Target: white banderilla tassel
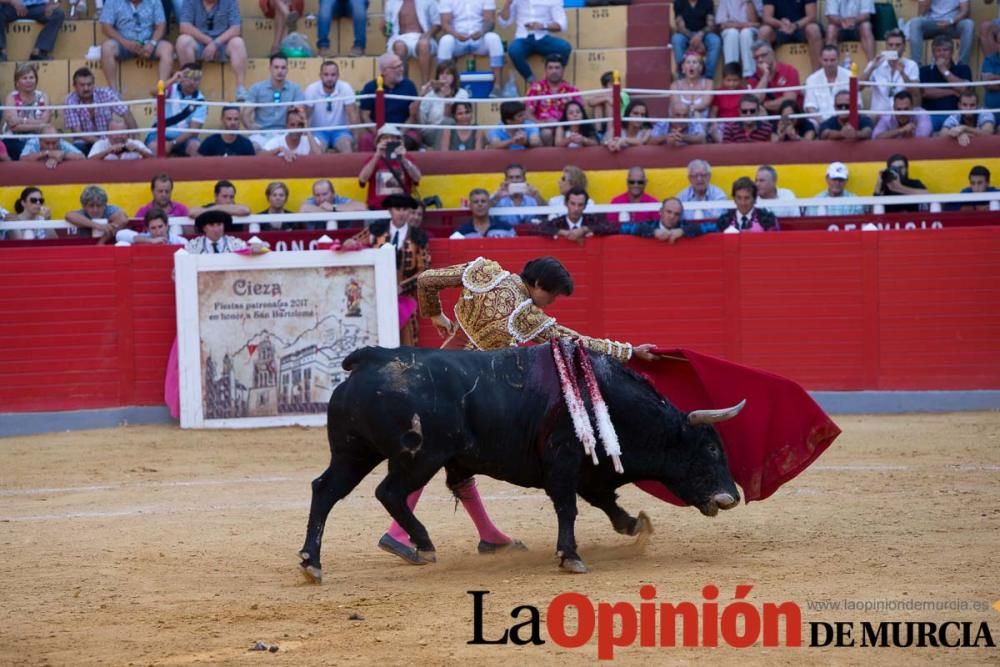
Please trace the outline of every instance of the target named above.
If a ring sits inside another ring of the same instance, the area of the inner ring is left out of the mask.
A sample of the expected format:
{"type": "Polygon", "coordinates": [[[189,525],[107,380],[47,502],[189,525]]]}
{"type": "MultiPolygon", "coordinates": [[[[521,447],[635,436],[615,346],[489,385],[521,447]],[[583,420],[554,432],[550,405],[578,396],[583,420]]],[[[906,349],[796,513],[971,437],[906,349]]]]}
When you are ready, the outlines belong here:
{"type": "Polygon", "coordinates": [[[553,340],[550,345],[562,388],[565,401],[573,423],[576,434],[583,445],[586,454],[590,456],[595,466],[598,464],[596,448],[596,439],[585,406],[582,401],[577,384],[569,375],[570,371],[559,340],[553,340]]]}
{"type": "Polygon", "coordinates": [[[576,349],[577,359],[584,376],[584,379],[590,395],[601,440],[604,446],[605,451],[612,459],[615,471],[621,475],[624,471],[620,458],[621,454],[620,443],[598,384],[589,358],[583,345],[578,343],[576,349]]]}

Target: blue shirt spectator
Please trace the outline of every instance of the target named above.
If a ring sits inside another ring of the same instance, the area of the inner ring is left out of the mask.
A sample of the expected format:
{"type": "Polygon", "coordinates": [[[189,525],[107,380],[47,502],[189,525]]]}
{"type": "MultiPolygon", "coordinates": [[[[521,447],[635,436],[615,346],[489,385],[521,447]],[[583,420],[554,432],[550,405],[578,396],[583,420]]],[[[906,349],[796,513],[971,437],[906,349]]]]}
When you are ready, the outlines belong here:
{"type": "Polygon", "coordinates": [[[102,8],[99,21],[102,24],[112,25],[123,38],[130,40],[142,42],[150,40],[156,25],[167,22],[162,4],[159,0],[141,0],[137,5],[129,0],[107,0],[102,8]]]}
{"type": "MultiPolygon", "coordinates": [[[[494,215],[493,219],[502,224],[513,226],[531,222],[532,216],[528,215],[494,215]]],[[[494,208],[512,208],[517,206],[509,195],[500,198],[496,203],[494,208]]],[[[525,194],[522,203],[519,205],[525,207],[542,205],[532,196],[525,194]]]]}
{"type": "MultiPolygon", "coordinates": [[[[832,204],[825,207],[826,210],[825,215],[831,216],[850,215],[861,215],[866,212],[864,205],[840,205],[832,204]]],[[[814,196],[814,198],[828,198],[835,199],[841,197],[855,197],[858,196],[845,189],[840,195],[835,196],[831,194],[826,190],[814,196]]],[[[820,216],[819,207],[807,207],[805,211],[805,216],[820,216]]]]}
{"type": "MultiPolygon", "coordinates": [[[[410,116],[410,107],[412,100],[390,98],[388,95],[402,95],[415,97],[419,96],[416,86],[411,80],[403,78],[396,86],[391,88],[384,84],[384,91],[387,96],[385,100],[385,123],[406,124],[410,116]]],[[[371,118],[374,118],[374,97],[360,99],[359,108],[363,111],[367,111],[371,118]]],[[[374,95],[376,91],[376,82],[373,80],[366,83],[359,95],[374,95]]]]}
{"type": "MultiPolygon", "coordinates": [[[[1000,52],[989,55],[985,58],[982,64],[981,71],[981,78],[985,80],[989,74],[994,81],[1000,79],[1000,52]]],[[[984,107],[988,109],[993,109],[1000,108],[1000,87],[995,86],[993,87],[987,87],[984,97],[984,107]]]]}
{"type": "MultiPolygon", "coordinates": [[[[693,202],[703,202],[726,201],[728,198],[725,192],[716,186],[709,184],[703,195],[699,196],[691,185],[677,194],[677,199],[685,204],[693,202]]],[[[713,226],[718,218],[724,213],[725,209],[719,208],[703,209],[697,212],[686,207],[682,218],[687,221],[698,219],[705,219],[710,221],[713,226]]]]}
{"type": "MultiPolygon", "coordinates": [[[[513,131],[508,130],[508,126],[500,125],[489,131],[487,138],[490,143],[495,142],[510,141],[513,137],[513,131]]],[[[542,141],[538,127],[530,127],[521,128],[527,136],[528,145],[542,141]]],[[[513,143],[508,146],[508,150],[525,150],[527,146],[520,143],[513,143]]]]}
{"type": "MultiPolygon", "coordinates": [[[[40,152],[40,140],[36,137],[27,140],[21,154],[22,158],[29,155],[40,152]]],[[[58,151],[74,154],[86,157],[81,151],[67,140],[60,139],[58,151]]]]}
{"type": "MultiPolygon", "coordinates": [[[[276,86],[270,79],[254,83],[250,88],[247,101],[251,103],[270,104],[285,102],[304,101],[304,96],[299,86],[293,82],[285,81],[276,86]]],[[[288,106],[266,106],[254,108],[254,115],[259,129],[285,129],[288,106]]]]}

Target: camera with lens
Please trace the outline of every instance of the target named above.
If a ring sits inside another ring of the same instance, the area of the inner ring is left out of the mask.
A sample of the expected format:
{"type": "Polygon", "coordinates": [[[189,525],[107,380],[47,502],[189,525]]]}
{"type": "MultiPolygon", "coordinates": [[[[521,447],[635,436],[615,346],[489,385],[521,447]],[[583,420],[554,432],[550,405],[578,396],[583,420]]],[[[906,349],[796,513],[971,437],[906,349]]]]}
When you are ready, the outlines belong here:
{"type": "Polygon", "coordinates": [[[385,144],[385,157],[388,159],[392,159],[397,150],[401,147],[401,142],[397,141],[390,141],[385,144]]]}
{"type": "Polygon", "coordinates": [[[886,169],[881,172],[881,177],[883,182],[890,182],[898,179],[900,175],[897,169],[891,167],[886,169]]]}

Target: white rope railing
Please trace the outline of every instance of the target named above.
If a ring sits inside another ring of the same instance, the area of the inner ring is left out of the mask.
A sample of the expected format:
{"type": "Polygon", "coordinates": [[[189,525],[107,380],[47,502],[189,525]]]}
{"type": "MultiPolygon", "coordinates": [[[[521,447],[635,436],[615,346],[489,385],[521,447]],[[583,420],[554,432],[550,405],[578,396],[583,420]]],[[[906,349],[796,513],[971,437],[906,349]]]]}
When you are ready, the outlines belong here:
{"type": "Polygon", "coordinates": [[[156,98],[147,98],[149,99],[122,100],[111,102],[95,102],[83,104],[60,105],[54,104],[46,104],[43,106],[8,106],[0,105],[0,112],[8,110],[27,111],[34,110],[38,111],[51,110],[76,109],[84,108],[88,109],[93,108],[113,107],[120,106],[137,106],[145,104],[156,104],[156,98]]]}
{"type": "MultiPolygon", "coordinates": [[[[843,89],[843,84],[821,84],[812,86],[795,86],[732,90],[726,89],[694,90],[666,90],[635,88],[623,88],[628,94],[665,97],[686,96],[696,93],[701,96],[798,92],[814,89],[829,89],[838,85],[843,89]]],[[[367,94],[306,100],[267,102],[240,102],[167,99],[168,104],[181,103],[194,106],[254,108],[277,107],[314,107],[330,102],[350,102],[376,98],[376,94],[367,94]]],[[[226,130],[218,128],[168,128],[168,131],[199,135],[223,133],[244,136],[262,135],[266,136],[283,135],[292,132],[315,132],[335,130],[358,130],[375,128],[375,123],[354,123],[343,125],[328,125],[303,128],[266,128],[226,130]]],[[[444,125],[417,123],[400,123],[400,127],[407,129],[446,129],[491,130],[499,128],[510,130],[534,128],[538,129],[609,123],[612,118],[600,117],[576,121],[544,121],[505,125],[501,124],[444,125]]],[[[778,121],[788,117],[773,114],[760,116],[719,117],[624,117],[621,122],[696,124],[708,125],[754,121],[778,121]]],[[[0,136],[19,139],[50,138],[71,139],[81,137],[127,135],[137,136],[144,132],[155,131],[155,128],[135,128],[100,132],[62,132],[55,134],[29,133],[7,133],[0,136]]],[[[502,101],[520,101],[525,102],[582,97],[607,94],[609,89],[602,88],[565,93],[507,98],[502,101]]],[[[125,105],[155,104],[157,100],[149,98],[79,105],[47,105],[44,109],[92,108],[125,105]]],[[[975,86],[984,87],[999,85],[995,80],[937,84],[899,83],[895,87],[930,88],[945,88],[975,86]]],[[[921,113],[931,116],[947,116],[964,113],[960,110],[925,110],[913,112],[879,111],[877,115],[908,116],[921,113]]],[[[428,98],[434,102],[445,104],[465,103],[472,104],[495,104],[498,100],[494,98],[428,98]]],[[[426,102],[427,97],[400,95],[385,92],[384,98],[426,102]]],[[[815,119],[824,116],[818,112],[804,112],[791,115],[792,119],[815,119]]],[[[973,114],[988,112],[1000,115],[1000,108],[982,108],[968,113],[973,114]]],[[[858,79],[860,86],[876,87],[884,84],[858,79]]],[[[0,106],[0,110],[23,110],[22,106],[0,106]]],[[[872,113],[864,109],[858,109],[861,114],[872,113]]]]}
{"type": "MultiPolygon", "coordinates": [[[[781,87],[733,89],[692,89],[684,90],[656,89],[624,88],[624,91],[630,95],[641,95],[649,97],[661,97],[686,96],[696,92],[699,96],[703,94],[711,96],[720,95],[732,95],[737,93],[754,94],[762,94],[792,92],[803,92],[809,90],[827,89],[839,85],[846,88],[846,84],[819,84],[809,86],[805,85],[781,87]]],[[[608,89],[602,89],[606,93],[608,89]]]]}

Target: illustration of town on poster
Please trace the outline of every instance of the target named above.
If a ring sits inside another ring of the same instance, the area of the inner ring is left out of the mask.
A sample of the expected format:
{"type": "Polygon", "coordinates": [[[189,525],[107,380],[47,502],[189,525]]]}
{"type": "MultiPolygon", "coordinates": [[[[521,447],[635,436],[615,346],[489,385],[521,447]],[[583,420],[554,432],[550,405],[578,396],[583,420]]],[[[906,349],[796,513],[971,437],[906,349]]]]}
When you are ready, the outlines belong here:
{"type": "Polygon", "coordinates": [[[321,267],[199,272],[197,277],[200,362],[202,375],[202,412],[205,420],[324,414],[333,388],[347,376],[341,365],[343,358],[360,346],[379,344],[374,266],[327,266],[321,267]]]}

